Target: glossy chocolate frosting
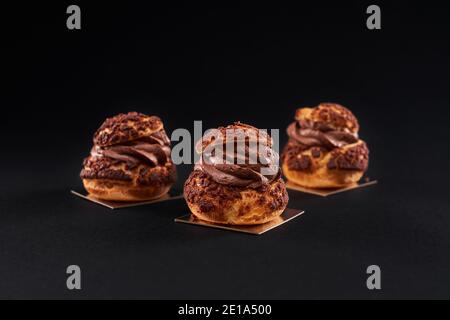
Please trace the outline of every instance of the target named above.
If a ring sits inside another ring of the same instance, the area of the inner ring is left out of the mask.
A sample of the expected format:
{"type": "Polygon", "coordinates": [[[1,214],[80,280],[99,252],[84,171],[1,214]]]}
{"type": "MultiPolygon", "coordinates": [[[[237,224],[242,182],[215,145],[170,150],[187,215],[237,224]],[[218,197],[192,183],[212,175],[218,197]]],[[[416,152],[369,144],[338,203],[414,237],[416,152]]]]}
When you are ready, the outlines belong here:
{"type": "Polygon", "coordinates": [[[319,123],[310,121],[300,121],[302,120],[291,123],[287,129],[287,133],[291,139],[308,147],[314,147],[312,146],[322,147],[330,150],[337,147],[338,148],[350,144],[358,142],[358,133],[353,133],[345,129],[343,130],[336,130],[319,123]]]}
{"type": "Polygon", "coordinates": [[[164,165],[170,158],[170,141],[164,130],[162,130],[152,134],[152,135],[128,142],[105,147],[94,145],[91,151],[91,157],[96,158],[106,157],[112,159],[125,162],[127,166],[132,168],[137,166],[140,164],[146,164],[152,166],[164,165]]]}
{"type": "Polygon", "coordinates": [[[226,128],[220,128],[215,132],[221,136],[216,138],[205,147],[203,142],[209,137],[205,136],[197,145],[195,150],[202,155],[196,166],[195,170],[201,170],[206,173],[216,182],[220,184],[237,187],[251,188],[255,189],[268,184],[280,177],[281,172],[278,164],[279,158],[277,153],[272,149],[270,137],[257,129],[253,127],[239,123],[237,123],[226,128]],[[237,134],[231,137],[228,133],[224,134],[225,130],[236,130],[240,130],[246,134],[242,135],[237,134]]]}

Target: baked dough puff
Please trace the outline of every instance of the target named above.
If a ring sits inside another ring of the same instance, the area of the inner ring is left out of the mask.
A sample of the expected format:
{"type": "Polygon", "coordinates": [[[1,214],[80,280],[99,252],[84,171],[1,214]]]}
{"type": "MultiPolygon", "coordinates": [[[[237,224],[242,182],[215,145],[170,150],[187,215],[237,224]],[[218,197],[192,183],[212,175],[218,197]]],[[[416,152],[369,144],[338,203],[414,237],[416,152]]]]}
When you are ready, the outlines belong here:
{"type": "Polygon", "coordinates": [[[254,127],[237,122],[232,125],[216,129],[218,134],[225,136],[228,131],[238,130],[247,135],[247,139],[241,139],[245,145],[245,152],[228,154],[228,159],[235,159],[230,163],[221,163],[216,153],[207,154],[205,150],[214,145],[230,144],[229,136],[223,139],[214,138],[206,136],[197,144],[197,152],[201,154],[201,159],[185,183],[184,188],[184,197],[191,211],[197,218],[214,223],[233,225],[253,225],[262,224],[279,218],[287,206],[288,196],[284,182],[281,177],[281,169],[278,163],[278,155],[272,149],[272,140],[261,131],[254,127]],[[258,151],[266,156],[264,163],[250,163],[249,159],[256,155],[256,149],[249,147],[251,141],[259,136],[263,140],[269,138],[270,142],[258,151]],[[239,158],[246,161],[235,161],[239,158]]]}
{"type": "Polygon", "coordinates": [[[89,155],[84,161],[82,170],[80,174],[85,189],[93,196],[99,199],[115,201],[143,201],[159,198],[167,194],[176,180],[176,168],[171,159],[170,141],[165,132],[162,121],[157,116],[149,116],[135,112],[120,114],[105,121],[95,134],[93,140],[94,144],[89,155]]]}
{"type": "Polygon", "coordinates": [[[295,120],[287,129],[289,140],[282,153],[282,167],[284,175],[289,181],[301,186],[311,188],[336,188],[349,186],[355,184],[361,179],[368,167],[369,159],[369,151],[365,142],[358,137],[359,125],[355,116],[346,108],[340,105],[332,103],[323,103],[314,108],[302,108],[297,110],[295,120]]]}

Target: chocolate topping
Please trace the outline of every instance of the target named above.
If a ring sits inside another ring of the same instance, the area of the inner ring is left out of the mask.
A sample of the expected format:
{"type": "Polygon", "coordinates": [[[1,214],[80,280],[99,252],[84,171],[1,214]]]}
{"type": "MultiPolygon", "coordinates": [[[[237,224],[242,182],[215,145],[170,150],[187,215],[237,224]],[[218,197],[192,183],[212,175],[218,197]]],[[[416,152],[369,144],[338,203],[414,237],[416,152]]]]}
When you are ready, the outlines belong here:
{"type": "Polygon", "coordinates": [[[203,172],[207,174],[217,183],[230,186],[251,188],[255,189],[268,184],[279,178],[281,174],[278,162],[278,154],[271,149],[272,142],[267,133],[249,125],[242,124],[238,122],[227,127],[222,127],[206,134],[196,147],[197,152],[201,154],[201,159],[197,164],[195,169],[203,172]]]}
{"type": "Polygon", "coordinates": [[[334,130],[326,126],[322,126],[310,121],[297,121],[288,126],[287,133],[290,138],[308,147],[316,146],[325,148],[329,150],[342,147],[348,144],[356,143],[358,141],[358,137],[357,133],[352,133],[344,129],[342,130],[334,130]]]}
{"type": "Polygon", "coordinates": [[[120,161],[125,162],[129,168],[133,168],[142,163],[144,163],[152,167],[165,164],[170,158],[170,141],[164,130],[162,130],[152,134],[152,135],[135,140],[115,145],[103,147],[95,144],[91,151],[91,157],[95,159],[104,157],[120,161]]]}

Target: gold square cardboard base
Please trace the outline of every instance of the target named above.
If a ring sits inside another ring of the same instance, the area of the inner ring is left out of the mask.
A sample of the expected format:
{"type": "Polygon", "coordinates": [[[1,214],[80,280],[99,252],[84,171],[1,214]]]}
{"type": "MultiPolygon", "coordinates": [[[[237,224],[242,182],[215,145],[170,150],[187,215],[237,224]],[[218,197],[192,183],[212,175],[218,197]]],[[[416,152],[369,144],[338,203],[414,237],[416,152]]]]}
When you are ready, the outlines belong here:
{"type": "Polygon", "coordinates": [[[201,220],[197,218],[191,214],[186,215],[175,219],[175,222],[207,227],[239,232],[256,235],[260,235],[282,225],[295,218],[303,214],[304,211],[295,209],[291,209],[287,208],[278,218],[270,222],[261,225],[249,226],[242,226],[224,225],[212,223],[205,221],[201,220]]]}
{"type": "Polygon", "coordinates": [[[336,194],[348,191],[355,189],[366,187],[377,184],[378,180],[366,180],[366,181],[358,183],[356,183],[353,185],[346,187],[342,188],[324,189],[317,189],[307,188],[300,186],[288,181],[286,184],[287,189],[298,191],[315,195],[325,197],[336,194]]]}
{"type": "Polygon", "coordinates": [[[72,194],[81,198],[102,206],[106,207],[113,210],[139,206],[151,204],[165,201],[169,201],[183,198],[183,195],[179,194],[175,194],[175,195],[170,192],[162,197],[154,200],[138,202],[118,202],[102,200],[93,197],[85,192],[79,192],[72,190],[71,191],[72,194]]]}

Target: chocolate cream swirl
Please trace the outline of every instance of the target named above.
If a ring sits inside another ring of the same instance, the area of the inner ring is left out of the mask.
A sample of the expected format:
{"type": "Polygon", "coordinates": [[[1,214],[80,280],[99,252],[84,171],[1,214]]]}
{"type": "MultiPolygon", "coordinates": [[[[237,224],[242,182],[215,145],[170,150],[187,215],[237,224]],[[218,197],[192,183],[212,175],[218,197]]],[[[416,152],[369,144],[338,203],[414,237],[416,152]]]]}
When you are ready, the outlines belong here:
{"type": "MultiPolygon", "coordinates": [[[[208,139],[206,136],[197,144],[196,149],[201,156],[199,161],[196,165],[195,169],[200,170],[206,173],[216,182],[220,184],[230,186],[256,189],[265,185],[269,184],[280,177],[279,156],[272,148],[272,142],[268,134],[262,135],[258,131],[258,134],[244,134],[244,136],[237,134],[231,138],[227,135],[221,135],[219,132],[219,139],[215,134],[215,139],[205,147],[203,141],[208,139]]],[[[258,129],[243,124],[239,124],[240,127],[251,128],[256,131],[258,129]]]]}
{"type": "Polygon", "coordinates": [[[295,141],[305,146],[310,147],[316,146],[325,148],[329,150],[342,147],[349,144],[356,143],[358,140],[358,133],[353,133],[346,129],[342,130],[337,130],[328,126],[313,122],[300,120],[295,122],[288,126],[287,131],[288,136],[295,141]]]}
{"type": "Polygon", "coordinates": [[[141,164],[145,164],[154,167],[154,166],[163,165],[169,161],[171,152],[170,145],[170,141],[164,130],[162,130],[152,134],[152,135],[135,140],[120,144],[110,146],[102,147],[95,144],[91,151],[91,158],[97,158],[106,157],[115,160],[125,162],[129,168],[134,168],[141,164]]]}

